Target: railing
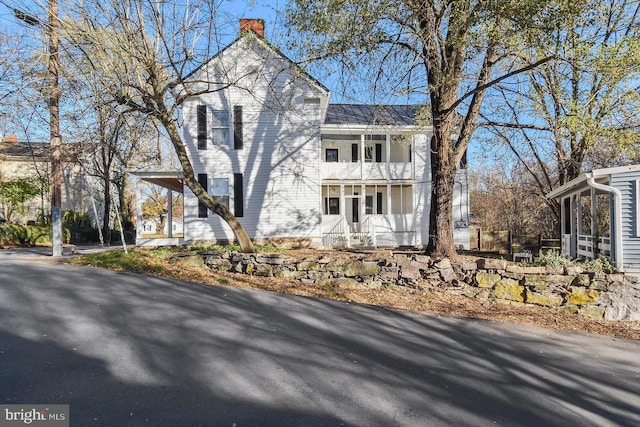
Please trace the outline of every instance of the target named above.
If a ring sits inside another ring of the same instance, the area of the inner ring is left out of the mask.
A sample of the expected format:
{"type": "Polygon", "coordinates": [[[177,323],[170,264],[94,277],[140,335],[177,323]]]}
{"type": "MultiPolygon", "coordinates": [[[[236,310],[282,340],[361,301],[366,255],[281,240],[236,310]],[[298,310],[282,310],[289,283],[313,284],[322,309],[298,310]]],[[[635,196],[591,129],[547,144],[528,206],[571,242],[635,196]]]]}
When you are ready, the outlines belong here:
{"type": "Polygon", "coordinates": [[[387,171],[387,162],[344,162],[322,162],[321,171],[321,175],[322,179],[362,179],[366,180],[379,179],[413,179],[413,164],[410,162],[389,162],[387,171]]]}
{"type": "Polygon", "coordinates": [[[611,238],[607,236],[608,237],[603,237],[599,238],[598,243],[598,245],[599,253],[604,256],[608,258],[611,258],[611,238]]]}
{"type": "Polygon", "coordinates": [[[374,227],[372,224],[371,217],[367,217],[360,225],[357,231],[354,231],[352,234],[353,239],[356,240],[356,239],[365,244],[370,244],[371,246],[375,246],[375,236],[371,234],[373,229],[374,231],[374,227]]]}
{"type": "Polygon", "coordinates": [[[346,231],[348,231],[348,225],[345,218],[343,218],[335,224],[327,233],[323,233],[322,241],[324,246],[345,247],[343,246],[350,247],[350,233],[346,231]]]}
{"type": "Polygon", "coordinates": [[[587,259],[594,259],[596,256],[596,247],[599,255],[609,258],[611,257],[611,238],[608,236],[598,238],[597,242],[594,243],[593,237],[589,235],[578,235],[578,245],[577,256],[587,259]]]}
{"type": "Polygon", "coordinates": [[[593,259],[595,256],[594,251],[593,240],[591,235],[578,235],[577,252],[577,257],[582,257],[586,259],[593,259]]]}

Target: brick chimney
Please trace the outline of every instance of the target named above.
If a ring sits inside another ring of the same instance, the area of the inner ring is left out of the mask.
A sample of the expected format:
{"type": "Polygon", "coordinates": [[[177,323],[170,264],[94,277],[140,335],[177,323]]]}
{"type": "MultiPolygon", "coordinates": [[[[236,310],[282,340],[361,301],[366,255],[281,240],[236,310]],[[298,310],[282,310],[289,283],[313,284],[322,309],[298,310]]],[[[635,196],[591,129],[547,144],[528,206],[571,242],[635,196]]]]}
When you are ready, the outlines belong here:
{"type": "Polygon", "coordinates": [[[241,18],[240,21],[240,33],[252,30],[260,36],[264,37],[264,19],[253,19],[241,18]]]}
{"type": "Polygon", "coordinates": [[[18,141],[18,137],[14,135],[6,135],[4,139],[4,142],[9,143],[17,143],[18,141]]]}

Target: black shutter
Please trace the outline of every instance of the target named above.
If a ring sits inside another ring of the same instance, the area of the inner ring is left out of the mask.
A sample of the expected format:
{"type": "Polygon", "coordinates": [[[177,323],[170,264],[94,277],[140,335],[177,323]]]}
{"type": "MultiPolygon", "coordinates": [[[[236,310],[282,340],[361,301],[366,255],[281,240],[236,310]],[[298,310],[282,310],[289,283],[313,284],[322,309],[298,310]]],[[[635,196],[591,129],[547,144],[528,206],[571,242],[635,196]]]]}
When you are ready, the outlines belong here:
{"type": "Polygon", "coordinates": [[[234,106],[234,149],[243,149],[243,106],[234,106]]]}
{"type": "Polygon", "coordinates": [[[197,105],[197,146],[198,150],[205,150],[207,147],[207,109],[206,105],[197,105]]]}
{"type": "MultiPolygon", "coordinates": [[[[200,200],[198,203],[198,217],[201,218],[208,218],[208,210],[206,206],[200,200]]],[[[208,192],[208,178],[207,174],[198,174],[198,181],[205,191],[206,192],[208,192]]]]}
{"type": "Polygon", "coordinates": [[[358,162],[358,157],[359,145],[357,144],[352,144],[352,162],[358,162]]]}
{"type": "Polygon", "coordinates": [[[375,154],[376,158],[375,161],[377,162],[381,162],[382,160],[382,144],[375,144],[375,154]]]}
{"type": "Polygon", "coordinates": [[[236,217],[243,217],[244,212],[243,193],[243,174],[239,173],[234,173],[234,209],[236,217]]]}
{"type": "Polygon", "coordinates": [[[381,192],[377,192],[376,195],[376,205],[377,203],[376,209],[376,213],[378,214],[382,214],[383,212],[383,207],[382,203],[383,201],[382,195],[383,196],[381,192]]]}

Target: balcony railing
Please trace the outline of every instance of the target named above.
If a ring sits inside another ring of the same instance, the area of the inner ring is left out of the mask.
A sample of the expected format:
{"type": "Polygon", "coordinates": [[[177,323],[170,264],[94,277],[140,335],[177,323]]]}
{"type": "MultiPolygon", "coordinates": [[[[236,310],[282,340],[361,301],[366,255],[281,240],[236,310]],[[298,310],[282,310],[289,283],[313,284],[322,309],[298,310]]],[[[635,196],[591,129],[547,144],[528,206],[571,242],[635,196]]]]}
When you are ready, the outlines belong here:
{"type": "Polygon", "coordinates": [[[413,179],[413,164],[409,162],[373,162],[374,163],[367,162],[363,163],[359,162],[323,162],[321,168],[321,177],[324,179],[337,179],[378,180],[382,179],[403,180],[413,179]]]}

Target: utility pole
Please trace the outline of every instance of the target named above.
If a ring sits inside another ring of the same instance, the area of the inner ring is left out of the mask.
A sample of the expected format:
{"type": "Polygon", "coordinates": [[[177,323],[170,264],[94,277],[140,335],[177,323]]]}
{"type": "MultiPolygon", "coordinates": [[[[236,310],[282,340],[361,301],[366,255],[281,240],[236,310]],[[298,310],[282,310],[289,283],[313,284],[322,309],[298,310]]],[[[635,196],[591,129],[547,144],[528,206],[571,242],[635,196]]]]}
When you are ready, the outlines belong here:
{"type": "Polygon", "coordinates": [[[52,229],[52,256],[56,257],[62,255],[61,193],[62,180],[60,159],[61,155],[61,144],[59,114],[59,102],[60,96],[58,80],[59,72],[58,37],[58,29],[59,25],[57,0],[48,0],[49,12],[49,62],[48,66],[49,82],[50,139],[51,159],[51,207],[52,229]]]}
{"type": "Polygon", "coordinates": [[[61,167],[61,144],[59,114],[59,102],[60,96],[58,75],[59,77],[58,31],[59,25],[57,0],[48,0],[49,25],[45,25],[37,18],[17,9],[12,9],[15,17],[31,26],[44,25],[49,35],[48,87],[49,97],[48,101],[50,117],[51,184],[51,210],[52,232],[52,257],[62,256],[61,193],[62,182],[61,167]]]}

